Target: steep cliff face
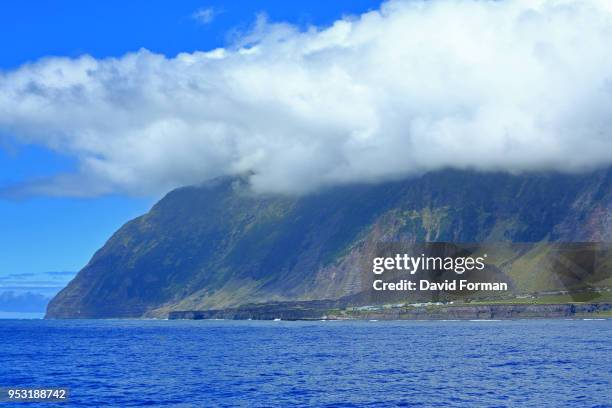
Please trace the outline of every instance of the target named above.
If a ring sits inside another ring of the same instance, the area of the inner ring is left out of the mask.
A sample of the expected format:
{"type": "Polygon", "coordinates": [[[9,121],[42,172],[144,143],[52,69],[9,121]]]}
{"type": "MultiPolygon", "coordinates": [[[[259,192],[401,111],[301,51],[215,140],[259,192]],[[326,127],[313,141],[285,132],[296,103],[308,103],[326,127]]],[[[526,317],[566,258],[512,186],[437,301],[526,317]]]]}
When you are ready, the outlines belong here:
{"type": "Polygon", "coordinates": [[[467,171],[443,171],[405,180],[368,185],[348,185],[300,197],[256,195],[249,191],[247,178],[222,178],[201,185],[174,190],[156,204],[149,213],[127,223],[110,238],[78,275],[49,305],[47,315],[52,318],[93,317],[131,317],[163,314],[175,309],[192,310],[225,307],[260,301],[334,298],[353,293],[361,286],[356,264],[380,241],[401,240],[410,242],[433,241],[477,242],[612,241],[612,171],[608,169],[583,175],[539,174],[522,175],[486,174],[467,171]]]}

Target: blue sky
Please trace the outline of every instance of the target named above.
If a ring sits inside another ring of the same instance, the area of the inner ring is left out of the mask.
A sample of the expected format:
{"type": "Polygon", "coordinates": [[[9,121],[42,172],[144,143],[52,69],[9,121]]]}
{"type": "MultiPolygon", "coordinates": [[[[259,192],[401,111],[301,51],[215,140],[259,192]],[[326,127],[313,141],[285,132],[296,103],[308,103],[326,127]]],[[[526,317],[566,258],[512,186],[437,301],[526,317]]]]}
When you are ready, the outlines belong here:
{"type": "MultiPolygon", "coordinates": [[[[352,0],[327,2],[319,1],[178,1],[84,1],[76,0],[38,1],[6,0],[0,6],[0,69],[5,72],[17,69],[24,64],[51,56],[77,57],[87,53],[96,58],[115,57],[144,48],[171,57],[178,53],[212,49],[223,46],[239,33],[248,32],[259,13],[266,13],[270,21],[285,21],[304,27],[310,25],[324,26],[347,14],[357,14],[379,7],[379,1],[352,0]]],[[[79,270],[114,231],[126,221],[145,212],[159,197],[154,194],[135,196],[123,193],[113,193],[91,198],[33,196],[15,197],[4,195],[0,199],[0,290],[18,288],[20,280],[25,286],[36,287],[38,281],[48,283],[41,273],[79,270]]],[[[73,171],[77,165],[74,159],[39,146],[17,142],[8,134],[0,134],[0,191],[6,191],[18,184],[49,177],[57,173],[73,171]]],[[[70,277],[65,274],[52,274],[54,281],[59,285],[70,277]]]]}

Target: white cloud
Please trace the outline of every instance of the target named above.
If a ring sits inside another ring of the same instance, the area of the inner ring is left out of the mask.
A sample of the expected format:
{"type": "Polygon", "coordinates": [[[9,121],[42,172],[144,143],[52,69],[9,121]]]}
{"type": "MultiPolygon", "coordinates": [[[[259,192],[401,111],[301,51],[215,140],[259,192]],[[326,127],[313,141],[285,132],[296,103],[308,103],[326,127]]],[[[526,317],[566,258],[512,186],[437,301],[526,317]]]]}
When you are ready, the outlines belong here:
{"type": "Polygon", "coordinates": [[[11,134],[22,143],[38,144],[78,158],[80,171],[28,186],[30,192],[42,194],[98,194],[121,191],[137,194],[155,193],[220,175],[254,171],[253,186],[260,191],[300,192],[345,182],[381,180],[446,167],[512,171],[539,170],[577,171],[612,164],[612,9],[607,1],[395,1],[384,4],[380,10],[336,21],[331,27],[301,31],[289,24],[270,24],[260,19],[254,31],[231,47],[168,58],[143,50],[117,58],[47,58],[0,75],[0,131],[11,134]]]}
{"type": "Polygon", "coordinates": [[[193,18],[202,24],[208,24],[212,23],[214,19],[217,15],[218,13],[213,7],[209,7],[207,8],[203,8],[199,9],[195,12],[192,15],[193,18]]]}

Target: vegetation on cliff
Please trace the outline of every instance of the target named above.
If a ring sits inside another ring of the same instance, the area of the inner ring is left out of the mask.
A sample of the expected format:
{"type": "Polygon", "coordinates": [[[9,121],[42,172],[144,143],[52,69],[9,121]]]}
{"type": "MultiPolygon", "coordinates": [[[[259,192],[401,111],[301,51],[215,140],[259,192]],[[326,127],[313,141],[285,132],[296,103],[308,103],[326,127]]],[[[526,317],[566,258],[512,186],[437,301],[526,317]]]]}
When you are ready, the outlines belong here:
{"type": "MultiPolygon", "coordinates": [[[[612,171],[608,169],[586,174],[532,174],[516,175],[447,170],[407,179],[373,184],[355,184],[324,190],[304,196],[257,195],[250,190],[247,177],[221,178],[196,186],[180,188],[169,193],[146,214],[129,222],[116,232],[72,281],[49,304],[47,316],[52,318],[165,316],[170,310],[199,310],[224,308],[259,302],[334,299],[357,294],[361,288],[360,263],[380,241],[517,242],[612,242],[612,171]]],[[[532,273],[537,266],[538,252],[521,259],[523,266],[505,273],[522,292],[559,289],[554,278],[543,273],[532,273]]],[[[609,279],[600,285],[610,285],[609,279]]]]}

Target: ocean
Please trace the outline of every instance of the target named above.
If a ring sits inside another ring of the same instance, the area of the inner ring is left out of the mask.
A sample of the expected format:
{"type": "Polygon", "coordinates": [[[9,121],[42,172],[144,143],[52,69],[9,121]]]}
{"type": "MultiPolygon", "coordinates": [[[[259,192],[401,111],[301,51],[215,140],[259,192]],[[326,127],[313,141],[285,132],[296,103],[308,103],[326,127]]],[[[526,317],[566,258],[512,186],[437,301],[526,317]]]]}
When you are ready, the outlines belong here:
{"type": "MultiPolygon", "coordinates": [[[[68,403],[44,403],[43,407],[101,406],[260,407],[312,406],[319,407],[401,406],[408,407],[574,407],[612,407],[612,320],[435,321],[415,322],[362,321],[344,322],[93,320],[0,320],[0,387],[69,387],[70,397],[68,403]]],[[[13,404],[22,407],[39,404],[13,404]]]]}

